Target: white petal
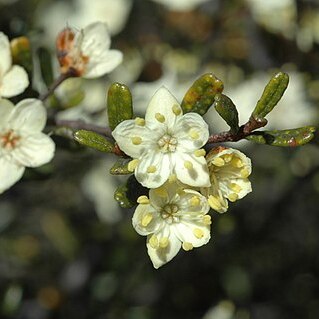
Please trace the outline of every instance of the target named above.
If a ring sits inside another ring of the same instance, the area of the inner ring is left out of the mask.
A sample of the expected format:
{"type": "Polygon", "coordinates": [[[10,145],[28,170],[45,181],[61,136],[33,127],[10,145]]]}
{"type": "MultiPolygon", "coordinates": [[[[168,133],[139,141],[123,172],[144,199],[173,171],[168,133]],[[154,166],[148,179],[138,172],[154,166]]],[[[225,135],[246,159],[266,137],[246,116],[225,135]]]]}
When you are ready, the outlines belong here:
{"type": "Polygon", "coordinates": [[[44,127],[46,122],[46,111],[41,101],[36,99],[25,99],[18,103],[14,109],[10,118],[11,123],[13,129],[26,131],[29,132],[37,132],[41,131],[44,127]]]}
{"type": "Polygon", "coordinates": [[[10,47],[9,41],[7,36],[2,32],[0,32],[0,79],[2,83],[2,78],[7,71],[8,71],[11,66],[12,62],[10,47]]]}
{"type": "Polygon", "coordinates": [[[176,138],[178,139],[177,151],[193,151],[202,147],[207,141],[209,136],[208,125],[199,114],[195,113],[187,113],[180,118],[176,121],[176,125],[174,129],[176,138]],[[196,138],[191,138],[191,132],[199,136],[196,138]]]}
{"type": "Polygon", "coordinates": [[[27,136],[23,136],[20,144],[11,153],[15,160],[24,166],[31,167],[37,167],[47,163],[53,158],[55,149],[55,145],[52,139],[46,135],[42,133],[39,133],[27,136]]]}
{"type": "Polygon", "coordinates": [[[156,91],[151,100],[146,111],[145,120],[153,122],[156,121],[156,114],[158,113],[164,116],[165,122],[158,124],[161,125],[165,125],[169,128],[172,128],[175,124],[176,119],[182,117],[182,112],[177,116],[173,111],[173,107],[181,108],[179,104],[175,98],[165,87],[162,87],[156,91]]]}
{"type": "Polygon", "coordinates": [[[15,65],[4,75],[0,88],[0,95],[4,97],[12,97],[17,95],[23,92],[28,87],[29,83],[28,75],[27,74],[25,70],[25,69],[20,66],[16,65],[15,65]]]}
{"type": "Polygon", "coordinates": [[[180,192],[179,200],[178,202],[179,210],[183,216],[184,215],[190,213],[190,217],[194,217],[195,219],[200,215],[206,214],[209,210],[209,206],[206,197],[199,193],[199,192],[189,189],[184,189],[183,192],[180,192]],[[198,201],[198,205],[191,205],[192,201],[193,199],[193,202],[195,197],[198,201]]]}
{"type": "Polygon", "coordinates": [[[88,79],[95,78],[99,77],[114,70],[122,61],[123,59],[123,53],[117,50],[110,50],[99,54],[96,52],[90,56],[89,55],[89,60],[86,66],[85,71],[83,77],[88,79]]]}
{"type": "Polygon", "coordinates": [[[117,126],[112,133],[113,136],[122,151],[133,158],[138,158],[144,153],[151,148],[154,148],[153,143],[154,145],[154,133],[148,127],[144,126],[136,125],[134,120],[126,120],[117,125],[117,126]],[[135,137],[141,138],[141,144],[133,144],[132,138],[135,137]]]}
{"type": "Polygon", "coordinates": [[[13,111],[14,107],[13,103],[12,103],[8,100],[4,99],[0,99],[0,127],[3,126],[5,126],[7,123],[12,111],[13,111]]]}
{"type": "Polygon", "coordinates": [[[142,204],[138,205],[135,211],[133,216],[132,221],[133,226],[137,233],[144,236],[156,232],[161,228],[163,224],[163,220],[162,219],[157,212],[151,205],[147,204],[142,204]],[[144,217],[149,217],[148,222],[150,222],[145,225],[143,225],[143,218],[146,218],[144,217]]]}
{"type": "Polygon", "coordinates": [[[148,153],[144,154],[140,161],[140,162],[135,170],[135,176],[138,181],[145,187],[150,188],[155,188],[159,187],[164,184],[167,180],[171,172],[171,168],[169,156],[168,154],[164,154],[158,151],[150,150],[148,153]],[[155,172],[149,173],[148,170],[151,167],[155,167],[155,172]]]}
{"type": "Polygon", "coordinates": [[[176,153],[175,162],[175,170],[177,178],[183,183],[192,186],[202,187],[206,187],[210,186],[210,180],[206,161],[204,157],[197,157],[191,154],[180,154],[176,153]],[[185,162],[190,162],[193,168],[189,169],[185,167],[185,162]]]}
{"type": "Polygon", "coordinates": [[[103,52],[109,49],[111,41],[107,25],[101,22],[96,22],[91,24],[90,24],[84,28],[82,32],[78,35],[81,48],[83,55],[91,56],[93,51],[98,53],[103,52]]]}
{"type": "Polygon", "coordinates": [[[171,260],[176,256],[179,251],[181,247],[181,243],[175,235],[174,233],[170,232],[169,228],[167,227],[160,232],[155,234],[159,240],[164,237],[169,238],[169,243],[167,247],[163,248],[157,247],[159,248],[154,248],[150,245],[149,241],[152,235],[147,236],[147,243],[146,243],[148,251],[149,256],[153,264],[154,268],[158,269],[160,267],[171,260]]]}
{"type": "Polygon", "coordinates": [[[10,162],[6,159],[4,157],[0,157],[0,194],[2,193],[16,183],[22,176],[24,172],[25,168],[10,161],[10,162]]]}

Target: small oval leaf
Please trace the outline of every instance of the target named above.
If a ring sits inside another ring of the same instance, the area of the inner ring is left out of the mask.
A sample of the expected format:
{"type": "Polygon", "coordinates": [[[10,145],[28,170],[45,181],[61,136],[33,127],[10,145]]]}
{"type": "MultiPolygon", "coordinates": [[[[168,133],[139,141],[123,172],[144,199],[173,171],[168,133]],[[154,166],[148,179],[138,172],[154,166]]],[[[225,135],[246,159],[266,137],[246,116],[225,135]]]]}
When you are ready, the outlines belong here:
{"type": "Polygon", "coordinates": [[[108,118],[110,130],[114,130],[116,126],[120,123],[125,120],[132,119],[133,117],[133,113],[132,98],[131,93],[129,89],[126,85],[118,83],[113,83],[108,90],[107,101],[108,118]]]}
{"type": "Polygon", "coordinates": [[[114,151],[114,144],[112,143],[103,136],[97,133],[91,131],[85,130],[78,130],[73,135],[75,140],[82,145],[92,148],[93,148],[99,151],[107,153],[113,153],[114,151]]]}
{"type": "Polygon", "coordinates": [[[110,174],[115,175],[123,175],[132,174],[132,170],[131,172],[128,168],[128,165],[131,160],[132,159],[127,159],[119,158],[114,164],[111,168],[110,170],[110,174]]]}
{"type": "Polygon", "coordinates": [[[184,113],[195,112],[201,115],[204,115],[212,104],[213,104],[215,95],[222,92],[224,87],[223,82],[216,77],[211,73],[207,73],[198,78],[189,89],[185,95],[181,104],[184,113]]]}

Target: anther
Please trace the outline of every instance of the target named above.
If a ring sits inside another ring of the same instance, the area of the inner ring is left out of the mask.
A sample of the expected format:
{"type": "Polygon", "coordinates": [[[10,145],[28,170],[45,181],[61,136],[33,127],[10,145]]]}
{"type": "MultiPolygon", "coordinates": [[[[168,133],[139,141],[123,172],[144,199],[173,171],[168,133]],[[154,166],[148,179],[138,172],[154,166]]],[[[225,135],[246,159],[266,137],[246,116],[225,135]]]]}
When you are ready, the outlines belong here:
{"type": "Polygon", "coordinates": [[[196,150],[194,153],[195,156],[198,157],[205,156],[206,155],[206,151],[203,149],[198,149],[200,150],[196,150]]]}
{"type": "Polygon", "coordinates": [[[188,161],[185,161],[184,163],[184,167],[189,170],[192,170],[193,169],[193,165],[192,162],[188,161]]]}
{"type": "Polygon", "coordinates": [[[194,236],[199,239],[203,238],[204,237],[204,233],[201,229],[197,228],[194,228],[193,231],[194,236]]]}
{"type": "Polygon", "coordinates": [[[148,197],[145,195],[141,195],[143,196],[139,196],[137,200],[137,203],[142,204],[149,204],[149,202],[150,202],[148,197]]]}
{"type": "Polygon", "coordinates": [[[173,113],[177,116],[181,114],[182,111],[179,105],[175,104],[174,104],[172,108],[173,113]]]}
{"type": "Polygon", "coordinates": [[[160,123],[164,123],[165,121],[165,116],[164,115],[160,113],[156,113],[155,116],[156,120],[160,122],[160,123]]]}
{"type": "Polygon", "coordinates": [[[135,119],[135,124],[141,126],[145,126],[145,119],[138,117],[136,118],[135,119]]]}
{"type": "Polygon", "coordinates": [[[131,160],[128,164],[128,167],[127,167],[129,171],[133,172],[137,167],[139,163],[139,160],[137,159],[133,159],[135,160],[131,160]]]}
{"type": "Polygon", "coordinates": [[[147,173],[155,173],[157,169],[156,168],[154,165],[150,165],[147,169],[147,173]]]}
{"type": "Polygon", "coordinates": [[[131,138],[132,142],[134,145],[138,145],[142,143],[142,138],[137,136],[135,137],[133,137],[131,138]]]}
{"type": "Polygon", "coordinates": [[[193,245],[191,243],[187,242],[183,242],[182,247],[185,251],[189,251],[193,249],[193,245]]]}
{"type": "Polygon", "coordinates": [[[147,213],[142,219],[141,224],[143,227],[147,227],[151,222],[153,219],[153,215],[151,213],[147,213]]]}

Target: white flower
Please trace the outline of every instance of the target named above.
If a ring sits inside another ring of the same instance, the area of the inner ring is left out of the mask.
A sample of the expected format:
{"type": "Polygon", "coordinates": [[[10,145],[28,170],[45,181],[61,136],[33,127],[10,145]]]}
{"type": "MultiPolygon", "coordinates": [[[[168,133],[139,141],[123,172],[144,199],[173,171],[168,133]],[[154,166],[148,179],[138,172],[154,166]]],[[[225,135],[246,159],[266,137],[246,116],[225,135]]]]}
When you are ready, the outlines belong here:
{"type": "Polygon", "coordinates": [[[232,148],[216,147],[209,152],[206,158],[210,174],[211,184],[210,188],[202,188],[201,192],[208,198],[208,202],[212,209],[220,213],[226,212],[228,208],[228,200],[232,202],[242,198],[252,191],[250,182],[247,177],[251,174],[251,160],[241,152],[232,148]]]}
{"type": "Polygon", "coordinates": [[[205,244],[210,240],[210,231],[211,217],[207,214],[209,210],[209,206],[206,198],[196,191],[184,188],[176,183],[168,182],[159,188],[151,189],[149,193],[149,200],[145,195],[138,198],[139,204],[136,209],[132,220],[133,226],[140,235],[147,236],[147,244],[148,253],[155,268],[158,268],[172,259],[177,254],[181,247],[187,251],[205,244]]]}
{"type": "Polygon", "coordinates": [[[46,111],[41,101],[36,99],[24,99],[15,106],[8,100],[0,99],[0,194],[19,180],[22,176],[26,167],[38,167],[50,161],[54,154],[55,145],[52,140],[48,136],[41,132],[45,126],[46,120],[46,111]]]}
{"type": "Polygon", "coordinates": [[[195,8],[202,3],[210,1],[208,0],[154,0],[152,1],[160,3],[166,6],[169,10],[180,11],[187,11],[191,10],[195,8]]]}
{"type": "Polygon", "coordinates": [[[174,97],[166,88],[162,87],[155,94],[152,98],[146,111],[145,120],[141,118],[137,118],[133,120],[126,120],[120,123],[112,133],[121,150],[134,159],[130,166],[133,172],[135,168],[135,175],[138,181],[144,186],[150,188],[155,188],[161,186],[170,176],[175,177],[183,183],[192,186],[208,186],[210,185],[204,149],[200,149],[206,142],[209,136],[208,127],[200,115],[193,113],[182,114],[182,109],[174,97]]]}
{"type": "Polygon", "coordinates": [[[111,42],[108,30],[107,25],[101,22],[97,22],[89,25],[82,30],[75,33],[72,29],[68,28],[64,29],[58,36],[57,41],[58,58],[61,66],[61,72],[65,73],[71,70],[74,76],[80,76],[86,78],[96,78],[110,72],[118,66],[122,62],[123,56],[121,52],[117,50],[109,50],[111,42]]]}
{"type": "Polygon", "coordinates": [[[20,66],[16,65],[12,65],[12,59],[8,37],[4,33],[0,32],[0,97],[7,97],[7,98],[15,96],[21,93],[28,87],[29,83],[28,77],[26,71],[20,66]]]}

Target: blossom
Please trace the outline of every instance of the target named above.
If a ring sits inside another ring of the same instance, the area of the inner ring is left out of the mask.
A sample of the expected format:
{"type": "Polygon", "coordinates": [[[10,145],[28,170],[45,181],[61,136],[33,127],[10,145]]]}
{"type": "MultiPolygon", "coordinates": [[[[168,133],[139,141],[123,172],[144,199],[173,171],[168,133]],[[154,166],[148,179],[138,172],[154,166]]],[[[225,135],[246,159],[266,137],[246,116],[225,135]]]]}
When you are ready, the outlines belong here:
{"type": "Polygon", "coordinates": [[[205,2],[207,2],[210,0],[186,0],[188,1],[182,0],[152,0],[155,2],[160,3],[167,7],[169,10],[178,11],[187,11],[192,10],[201,4],[205,2]]]}
{"type": "Polygon", "coordinates": [[[5,97],[9,98],[17,95],[21,93],[28,87],[29,83],[28,76],[25,70],[20,66],[16,65],[12,65],[12,58],[10,48],[10,44],[8,38],[4,33],[0,32],[0,98],[5,97]]]}
{"type": "Polygon", "coordinates": [[[220,213],[226,212],[228,208],[228,201],[234,202],[235,201],[242,198],[252,191],[250,182],[247,177],[251,174],[251,160],[241,152],[232,148],[218,147],[212,149],[206,157],[210,174],[211,186],[208,188],[202,188],[201,192],[208,198],[208,202],[212,209],[220,213]]]}
{"type": "Polygon", "coordinates": [[[36,99],[24,99],[15,106],[8,100],[2,99],[0,101],[0,193],[9,188],[19,180],[22,176],[26,167],[37,167],[50,161],[54,154],[55,145],[51,139],[45,134],[41,132],[45,125],[46,119],[46,111],[41,101],[36,99]]]}
{"type": "Polygon", "coordinates": [[[205,151],[201,148],[206,142],[209,135],[208,126],[199,114],[193,113],[188,113],[183,115],[181,107],[171,93],[165,87],[161,87],[152,98],[146,111],[145,120],[141,118],[137,118],[133,120],[126,120],[120,123],[112,133],[121,150],[134,159],[130,164],[130,169],[135,171],[136,179],[144,186],[150,188],[155,188],[161,186],[169,178],[176,178],[183,183],[192,186],[209,186],[210,184],[208,171],[205,157],[205,151]]]}
{"type": "Polygon", "coordinates": [[[58,57],[62,73],[72,72],[73,76],[80,76],[86,78],[94,78],[102,76],[116,68],[122,61],[123,55],[119,50],[110,50],[110,37],[108,32],[107,25],[101,22],[96,22],[89,25],[79,32],[75,32],[70,28],[66,28],[59,33],[57,40],[58,57]]]}
{"type": "Polygon", "coordinates": [[[211,217],[207,214],[209,210],[209,206],[205,197],[198,192],[190,189],[186,189],[176,182],[168,182],[158,188],[151,189],[149,193],[149,198],[142,196],[138,198],[138,204],[132,219],[133,226],[140,235],[147,236],[147,244],[148,253],[155,268],[158,268],[172,259],[179,251],[181,247],[187,251],[205,244],[210,240],[210,231],[211,217]]]}

